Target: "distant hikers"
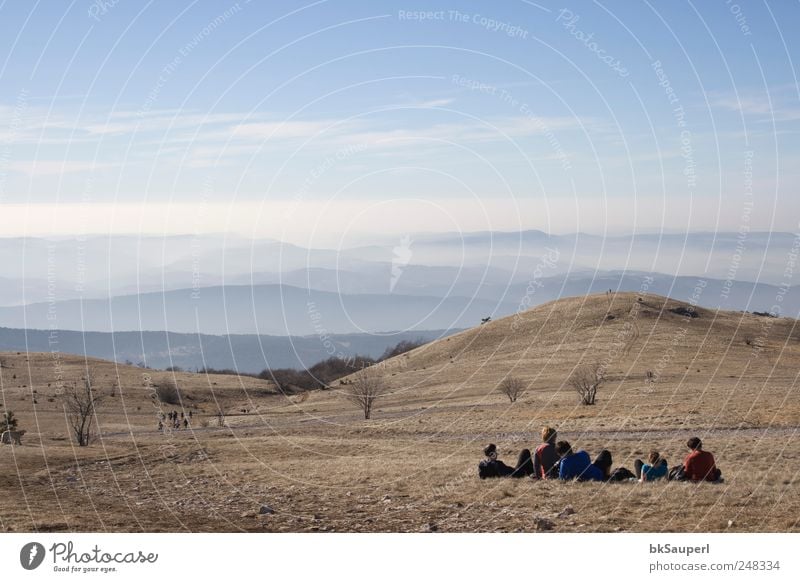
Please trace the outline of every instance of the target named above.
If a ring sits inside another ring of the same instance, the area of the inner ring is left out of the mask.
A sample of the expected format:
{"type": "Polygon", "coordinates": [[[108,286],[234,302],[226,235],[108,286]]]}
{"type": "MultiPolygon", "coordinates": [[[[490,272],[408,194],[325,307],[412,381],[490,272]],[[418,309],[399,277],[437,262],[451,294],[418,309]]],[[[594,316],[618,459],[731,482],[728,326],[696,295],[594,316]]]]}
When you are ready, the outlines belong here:
{"type": "Polygon", "coordinates": [[[194,413],[191,410],[187,412],[179,412],[174,410],[165,414],[162,412],[158,414],[158,432],[166,432],[169,430],[179,430],[182,428],[187,431],[194,413]]]}
{"type": "Polygon", "coordinates": [[[634,463],[635,478],[643,482],[649,481],[653,481],[667,477],[668,473],[668,467],[666,459],[662,457],[658,451],[652,450],[648,456],[648,462],[644,463],[638,458],[634,463]]]}
{"type": "Polygon", "coordinates": [[[701,439],[697,437],[692,437],[687,442],[687,447],[690,452],[684,460],[683,467],[683,473],[686,480],[695,481],[708,481],[710,482],[721,481],[721,471],[716,467],[714,455],[708,451],[704,451],[701,439]]]}
{"type": "Polygon", "coordinates": [[[556,451],[560,458],[558,478],[562,480],[597,481],[603,481],[603,473],[596,465],[592,464],[589,454],[584,449],[574,453],[569,442],[565,441],[560,441],[556,443],[556,451]]]}
{"type": "Polygon", "coordinates": [[[534,477],[538,479],[553,479],[558,478],[558,464],[559,458],[555,449],[557,434],[556,430],[546,425],[541,432],[542,443],[535,449],[533,462],[534,466],[534,477]]]}
{"type": "Polygon", "coordinates": [[[498,477],[508,477],[521,478],[533,475],[533,466],[530,452],[527,448],[521,451],[515,468],[510,467],[498,459],[497,447],[493,444],[489,444],[484,450],[485,459],[479,463],[479,477],[482,479],[498,477]]]}

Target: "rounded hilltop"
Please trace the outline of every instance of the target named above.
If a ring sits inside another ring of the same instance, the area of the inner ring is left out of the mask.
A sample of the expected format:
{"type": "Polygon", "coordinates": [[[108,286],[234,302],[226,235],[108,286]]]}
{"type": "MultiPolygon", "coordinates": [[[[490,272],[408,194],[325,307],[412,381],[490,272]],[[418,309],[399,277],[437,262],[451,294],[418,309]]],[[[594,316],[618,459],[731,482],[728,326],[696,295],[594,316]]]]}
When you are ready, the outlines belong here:
{"type": "Polygon", "coordinates": [[[505,377],[514,376],[524,380],[529,394],[558,392],[573,399],[567,380],[576,368],[585,364],[599,363],[603,365],[607,381],[605,399],[611,394],[631,396],[631,389],[637,393],[649,382],[669,391],[716,389],[721,385],[761,382],[774,386],[790,382],[800,358],[800,329],[795,328],[795,320],[739,312],[710,310],[658,295],[620,292],[563,298],[443,338],[391,359],[369,372],[380,376],[389,386],[394,399],[418,403],[455,399],[467,402],[477,402],[494,392],[505,377]]]}

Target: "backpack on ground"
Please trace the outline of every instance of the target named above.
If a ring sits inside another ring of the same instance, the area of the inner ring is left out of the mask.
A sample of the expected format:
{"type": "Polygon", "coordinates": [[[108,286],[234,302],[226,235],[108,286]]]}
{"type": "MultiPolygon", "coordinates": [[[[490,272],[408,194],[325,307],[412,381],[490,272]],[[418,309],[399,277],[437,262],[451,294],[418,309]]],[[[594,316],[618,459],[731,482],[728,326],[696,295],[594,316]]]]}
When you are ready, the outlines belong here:
{"type": "Polygon", "coordinates": [[[635,478],[635,474],[631,472],[631,471],[624,467],[618,467],[611,472],[608,480],[613,482],[617,482],[626,481],[630,479],[635,478]]]}
{"type": "Polygon", "coordinates": [[[685,473],[683,465],[679,465],[672,468],[669,472],[667,478],[670,481],[686,481],[687,477],[685,473]]]}

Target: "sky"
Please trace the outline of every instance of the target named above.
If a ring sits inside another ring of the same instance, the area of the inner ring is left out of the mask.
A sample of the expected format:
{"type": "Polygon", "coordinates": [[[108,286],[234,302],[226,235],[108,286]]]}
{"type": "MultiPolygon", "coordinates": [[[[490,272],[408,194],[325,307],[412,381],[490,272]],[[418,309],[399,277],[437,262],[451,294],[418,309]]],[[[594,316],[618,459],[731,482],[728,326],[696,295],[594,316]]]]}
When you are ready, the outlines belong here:
{"type": "Polygon", "coordinates": [[[232,233],[320,246],[340,238],[405,232],[540,229],[552,232],[610,233],[705,230],[799,230],[800,92],[795,64],[800,62],[795,24],[800,21],[800,2],[531,2],[383,1],[253,2],[136,2],[128,0],[77,0],[70,2],[0,2],[0,233],[4,236],[103,233],[232,233]]]}

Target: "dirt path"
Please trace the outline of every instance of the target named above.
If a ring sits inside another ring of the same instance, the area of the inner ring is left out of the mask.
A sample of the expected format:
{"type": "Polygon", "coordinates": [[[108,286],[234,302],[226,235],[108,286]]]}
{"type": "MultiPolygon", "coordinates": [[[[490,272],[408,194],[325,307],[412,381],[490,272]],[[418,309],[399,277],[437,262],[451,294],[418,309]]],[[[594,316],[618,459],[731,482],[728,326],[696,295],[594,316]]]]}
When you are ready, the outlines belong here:
{"type": "MultiPolygon", "coordinates": [[[[558,432],[560,436],[576,439],[621,440],[683,438],[690,432],[704,438],[716,436],[771,437],[800,437],[800,426],[780,426],[776,427],[719,427],[706,429],[690,428],[659,429],[603,430],[569,431],[558,432]]],[[[406,433],[401,430],[392,434],[396,437],[426,441],[467,442],[538,442],[539,432],[527,431],[468,433],[437,432],[431,431],[406,433]]],[[[230,427],[204,427],[187,430],[176,431],[176,434],[190,435],[194,433],[236,433],[242,431],[262,430],[269,431],[282,427],[299,426],[310,423],[321,424],[330,424],[333,420],[319,418],[288,422],[264,422],[243,424],[230,427]]],[[[106,433],[102,435],[104,439],[134,435],[155,434],[154,430],[135,430],[137,431],[106,433]]]]}

